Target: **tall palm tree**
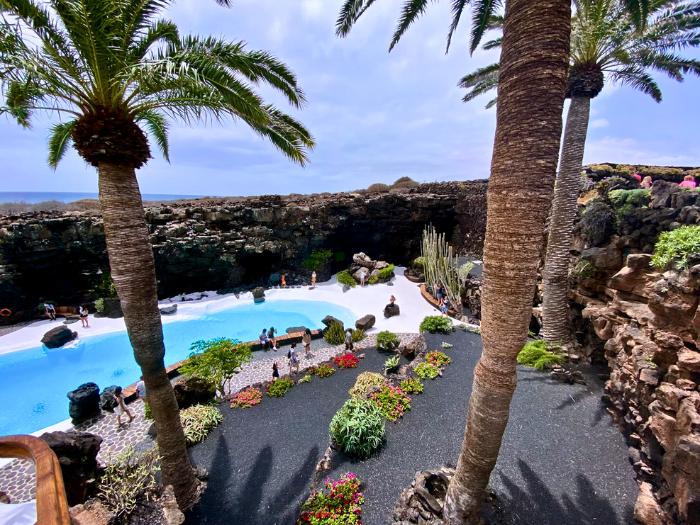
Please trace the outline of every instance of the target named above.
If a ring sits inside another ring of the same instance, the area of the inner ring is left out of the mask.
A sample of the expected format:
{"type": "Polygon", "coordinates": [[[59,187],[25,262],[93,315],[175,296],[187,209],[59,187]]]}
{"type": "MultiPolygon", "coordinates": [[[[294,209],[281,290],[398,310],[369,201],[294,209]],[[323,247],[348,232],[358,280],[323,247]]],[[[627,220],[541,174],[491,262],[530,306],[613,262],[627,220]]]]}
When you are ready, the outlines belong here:
{"type": "MultiPolygon", "coordinates": [[[[590,103],[603,89],[606,80],[630,86],[650,96],[659,103],[662,97],[661,91],[651,75],[655,69],[680,82],[687,73],[700,74],[700,61],[676,54],[680,51],[700,45],[700,1],[657,0],[651,3],[643,30],[638,30],[631,16],[614,0],[574,0],[576,10],[572,20],[571,51],[567,95],[571,100],[565,128],[559,171],[555,186],[543,277],[543,336],[548,343],[568,345],[571,340],[568,300],[568,278],[571,241],[576,214],[580,177],[589,120],[590,103]]],[[[492,64],[464,77],[459,85],[470,90],[465,97],[467,101],[495,88],[499,79],[499,64],[492,64]]],[[[499,47],[499,38],[484,44],[485,49],[499,47]]],[[[498,27],[500,21],[494,18],[490,27],[498,27]]],[[[495,99],[489,102],[487,108],[495,103],[495,99]]]]}
{"type": "Polygon", "coordinates": [[[112,277],[119,296],[135,358],[141,367],[156,425],[164,482],[173,485],[180,508],[190,508],[196,497],[196,481],[186,451],[176,400],[164,367],[164,345],[157,296],[154,262],[136,172],[152,155],[144,129],[149,133],[164,156],[168,160],[168,117],[189,122],[202,119],[240,119],[294,161],[303,164],[314,141],[303,125],[266,102],[254,91],[254,85],[266,84],[281,92],[292,106],[299,107],[305,99],[291,70],[267,52],[247,50],[243,42],[232,42],[209,37],[181,36],[173,22],[158,17],[172,0],[0,0],[0,88],[5,99],[0,111],[14,117],[20,125],[27,127],[35,110],[60,115],[63,119],[52,127],[49,142],[49,165],[56,166],[71,144],[84,160],[96,168],[99,181],[99,194],[112,277]]]}

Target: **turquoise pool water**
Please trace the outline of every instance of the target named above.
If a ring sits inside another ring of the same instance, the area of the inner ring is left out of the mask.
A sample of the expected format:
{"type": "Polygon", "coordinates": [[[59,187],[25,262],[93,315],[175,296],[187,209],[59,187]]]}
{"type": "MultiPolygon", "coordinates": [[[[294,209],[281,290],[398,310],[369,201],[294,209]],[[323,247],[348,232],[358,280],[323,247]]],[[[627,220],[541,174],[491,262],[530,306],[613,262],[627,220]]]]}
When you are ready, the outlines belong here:
{"type": "MultiPolygon", "coordinates": [[[[131,346],[125,331],[82,338],[75,346],[53,349],[40,346],[0,356],[0,435],[31,433],[69,418],[67,392],[86,382],[95,382],[101,389],[114,384],[124,386],[131,384],[138,380],[140,372],[134,360],[131,346]]],[[[330,314],[349,324],[354,322],[352,311],[331,303],[315,301],[270,301],[259,304],[236,306],[209,314],[205,313],[199,318],[168,323],[163,325],[166,350],[165,365],[174,363],[188,357],[190,344],[196,340],[223,337],[238,339],[242,341],[256,340],[262,328],[273,326],[281,333],[293,326],[322,327],[321,319],[330,314]]],[[[93,324],[98,324],[100,319],[95,319],[93,324]]]]}

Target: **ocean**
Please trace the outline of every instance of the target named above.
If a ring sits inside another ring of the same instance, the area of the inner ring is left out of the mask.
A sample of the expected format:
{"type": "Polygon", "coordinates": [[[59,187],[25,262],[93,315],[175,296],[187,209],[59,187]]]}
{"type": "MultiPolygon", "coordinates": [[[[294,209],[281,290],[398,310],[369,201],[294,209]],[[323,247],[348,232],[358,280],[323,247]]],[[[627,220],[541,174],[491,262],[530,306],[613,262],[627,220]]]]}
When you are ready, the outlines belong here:
{"type": "MultiPolygon", "coordinates": [[[[17,202],[24,202],[30,204],[34,204],[47,201],[58,201],[66,203],[84,199],[98,199],[98,193],[81,193],[59,192],[4,192],[0,191],[0,203],[17,202]]],[[[162,201],[195,198],[202,197],[194,195],[151,194],[142,194],[143,200],[152,201],[162,201]]]]}

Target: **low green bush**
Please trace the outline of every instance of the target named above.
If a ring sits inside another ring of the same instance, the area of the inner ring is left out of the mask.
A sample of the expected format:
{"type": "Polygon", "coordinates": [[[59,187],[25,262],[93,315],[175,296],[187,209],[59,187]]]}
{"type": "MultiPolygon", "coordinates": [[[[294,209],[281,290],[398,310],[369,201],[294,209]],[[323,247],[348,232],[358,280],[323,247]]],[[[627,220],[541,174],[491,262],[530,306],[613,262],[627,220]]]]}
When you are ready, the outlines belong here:
{"type": "Polygon", "coordinates": [[[301,265],[306,269],[310,271],[317,271],[330,261],[333,256],[333,251],[326,249],[316,249],[311,252],[304,260],[301,265]]]}
{"type": "Polygon", "coordinates": [[[420,332],[439,333],[448,334],[453,331],[453,325],[451,321],[448,317],[438,316],[426,316],[420,325],[420,332]]]}
{"type": "Polygon", "coordinates": [[[274,397],[278,398],[283,397],[287,394],[289,390],[295,386],[294,380],[285,377],[283,378],[279,378],[274,381],[268,385],[267,392],[268,397],[274,397]]]}
{"type": "Polygon", "coordinates": [[[393,273],[395,269],[395,265],[391,264],[390,264],[385,268],[379,270],[377,276],[378,280],[383,281],[388,281],[393,275],[393,273]]]}
{"type": "Polygon", "coordinates": [[[395,355],[385,360],[384,369],[385,373],[390,373],[394,372],[398,369],[399,365],[399,355],[395,355]]]}
{"type": "Polygon", "coordinates": [[[538,370],[545,370],[556,364],[560,364],[565,360],[562,354],[549,350],[545,341],[541,340],[527,342],[519,353],[517,357],[518,364],[532,367],[538,370]]]}
{"type": "Polygon", "coordinates": [[[376,275],[370,275],[370,276],[367,281],[368,284],[371,285],[377,284],[379,282],[379,278],[378,275],[374,274],[376,275]]]}
{"type": "Polygon", "coordinates": [[[105,307],[105,303],[104,298],[99,298],[94,301],[95,310],[99,313],[104,313],[105,307]]]}
{"type": "Polygon", "coordinates": [[[364,330],[358,329],[354,329],[352,332],[352,341],[355,342],[359,342],[363,340],[366,336],[366,334],[364,330]]]}
{"type": "Polygon", "coordinates": [[[368,185],[367,191],[370,192],[378,192],[382,193],[387,192],[390,190],[390,186],[386,184],[382,183],[374,183],[369,186],[368,185]]]}
{"type": "Polygon", "coordinates": [[[360,458],[367,458],[383,444],[385,432],[385,426],[384,419],[380,410],[374,402],[362,399],[352,398],[345,402],[332,419],[329,428],[329,433],[333,443],[349,456],[360,458]]]}
{"type": "Polygon", "coordinates": [[[426,362],[422,362],[415,367],[414,371],[419,378],[424,380],[427,379],[434,379],[438,377],[440,372],[438,367],[430,363],[426,362]]]}
{"type": "Polygon", "coordinates": [[[613,190],[608,193],[608,197],[616,211],[617,219],[622,219],[635,209],[648,205],[652,190],[640,188],[631,190],[619,189],[613,190]]]}
{"type": "Polygon", "coordinates": [[[657,268],[663,270],[673,267],[680,269],[685,269],[688,265],[688,260],[691,255],[700,253],[700,226],[682,226],[671,231],[661,233],[655,247],[652,259],[652,264],[657,268]]]}
{"type": "Polygon", "coordinates": [[[377,334],[377,348],[382,351],[387,352],[392,352],[399,347],[400,341],[397,335],[389,331],[382,331],[377,334]]]}
{"type": "Polygon", "coordinates": [[[325,363],[323,363],[316,366],[313,373],[320,378],[326,378],[332,376],[336,372],[335,368],[325,363]]]}
{"type": "Polygon", "coordinates": [[[141,455],[137,455],[132,445],[128,445],[122,452],[109,462],[99,480],[97,488],[97,497],[114,515],[115,520],[119,522],[128,522],[128,518],[140,504],[150,499],[155,493],[157,486],[157,474],[159,470],[159,458],[156,449],[152,449],[141,455]]]}
{"type": "Polygon", "coordinates": [[[357,398],[366,398],[370,391],[377,387],[386,384],[386,379],[381,374],[374,372],[361,372],[358,376],[353,386],[349,391],[349,396],[357,398]]]}
{"type": "Polygon", "coordinates": [[[409,378],[404,380],[400,384],[400,388],[405,392],[409,394],[421,394],[424,390],[424,386],[422,382],[418,379],[414,378],[409,378]]]}
{"type": "Polygon", "coordinates": [[[355,280],[352,276],[348,270],[343,270],[336,275],[337,281],[340,284],[351,287],[355,287],[357,284],[355,280]]]}
{"type": "Polygon", "coordinates": [[[216,406],[210,405],[194,405],[186,409],[180,410],[180,417],[187,445],[191,445],[203,441],[211,430],[217,426],[223,421],[223,417],[220,411],[216,406]]]}
{"type": "Polygon", "coordinates": [[[420,256],[415,258],[412,262],[412,266],[414,267],[423,269],[425,265],[425,258],[424,256],[420,256]]]}
{"type": "Polygon", "coordinates": [[[345,334],[344,327],[340,323],[332,322],[325,331],[324,336],[325,341],[332,345],[339,345],[344,343],[345,338],[345,334]]]}

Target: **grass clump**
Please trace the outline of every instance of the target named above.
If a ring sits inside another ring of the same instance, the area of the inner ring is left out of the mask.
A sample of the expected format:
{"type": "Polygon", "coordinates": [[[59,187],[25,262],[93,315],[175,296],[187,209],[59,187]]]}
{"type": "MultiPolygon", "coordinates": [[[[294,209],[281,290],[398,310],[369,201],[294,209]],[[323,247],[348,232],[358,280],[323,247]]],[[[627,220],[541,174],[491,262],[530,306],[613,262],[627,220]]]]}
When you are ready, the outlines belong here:
{"type": "Polygon", "coordinates": [[[317,366],[314,370],[313,374],[320,378],[326,378],[332,376],[336,371],[336,369],[328,364],[322,363],[317,366]]]}
{"type": "Polygon", "coordinates": [[[203,441],[211,430],[217,426],[223,421],[223,417],[220,411],[216,406],[210,405],[194,405],[186,409],[180,411],[180,417],[187,445],[192,445],[203,441]]]}
{"type": "Polygon", "coordinates": [[[397,335],[389,331],[382,331],[377,334],[377,348],[382,351],[387,352],[393,352],[399,347],[400,341],[397,335]]]}
{"type": "Polygon", "coordinates": [[[681,270],[687,268],[689,259],[691,255],[700,254],[700,226],[682,226],[678,228],[661,234],[655,246],[654,253],[651,262],[657,268],[662,270],[674,267],[681,270]]]}
{"type": "Polygon", "coordinates": [[[290,389],[294,387],[295,383],[292,379],[284,377],[277,379],[268,385],[267,394],[269,397],[273,397],[280,398],[285,396],[290,389]]]}
{"type": "Polygon", "coordinates": [[[439,367],[427,362],[423,362],[415,367],[414,371],[419,378],[424,380],[427,379],[435,379],[440,373],[439,367]]]}
{"type": "Polygon", "coordinates": [[[518,364],[532,367],[538,370],[544,370],[556,364],[560,364],[565,360],[562,354],[554,352],[548,349],[545,341],[541,340],[527,342],[518,355],[517,360],[518,364]]]}
{"type": "Polygon", "coordinates": [[[159,470],[159,459],[156,448],[141,455],[137,455],[132,445],[128,446],[108,464],[98,483],[97,496],[114,515],[116,520],[123,522],[131,515],[143,499],[148,499],[154,494],[157,487],[156,477],[159,470]]]}
{"type": "Polygon", "coordinates": [[[423,393],[424,389],[424,385],[419,379],[413,378],[409,378],[404,380],[400,384],[400,388],[405,392],[409,394],[419,394],[423,393]]]}
{"type": "Polygon", "coordinates": [[[324,337],[325,341],[332,345],[339,345],[344,343],[345,335],[344,327],[339,323],[333,321],[324,332],[324,337]]]}
{"type": "Polygon", "coordinates": [[[337,281],[340,284],[354,288],[357,284],[355,280],[348,270],[342,270],[336,275],[337,281]]]}
{"type": "Polygon", "coordinates": [[[374,372],[362,372],[357,378],[354,385],[349,390],[349,395],[354,398],[367,398],[369,392],[376,388],[385,384],[386,380],[381,374],[374,372]]]}
{"type": "Polygon", "coordinates": [[[426,316],[420,325],[420,332],[439,333],[448,334],[452,332],[453,328],[452,322],[449,318],[441,316],[426,316]]]}
{"type": "Polygon", "coordinates": [[[352,341],[355,342],[359,342],[363,340],[366,336],[366,334],[364,330],[358,329],[354,329],[352,332],[352,341]]]}
{"type": "Polygon", "coordinates": [[[349,456],[359,458],[367,458],[382,445],[385,433],[385,425],[382,413],[374,402],[362,399],[349,398],[334,416],[331,421],[329,428],[329,433],[333,443],[349,456]]]}

